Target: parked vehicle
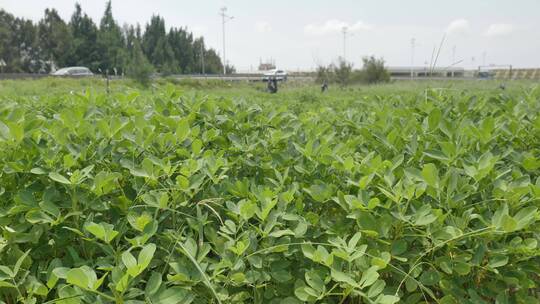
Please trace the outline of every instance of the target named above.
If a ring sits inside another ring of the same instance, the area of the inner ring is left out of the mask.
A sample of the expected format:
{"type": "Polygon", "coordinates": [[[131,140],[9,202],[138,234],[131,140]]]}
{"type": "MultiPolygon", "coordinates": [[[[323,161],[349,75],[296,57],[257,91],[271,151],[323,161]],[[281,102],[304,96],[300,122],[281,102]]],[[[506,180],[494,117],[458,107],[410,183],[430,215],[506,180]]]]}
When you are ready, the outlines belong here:
{"type": "Polygon", "coordinates": [[[51,75],[56,76],[74,76],[78,77],[91,76],[95,75],[88,68],[84,67],[65,67],[51,73],[51,75]]]}
{"type": "Polygon", "coordinates": [[[282,70],[274,69],[275,70],[271,70],[263,74],[263,81],[267,81],[270,79],[275,79],[279,81],[286,81],[288,76],[288,74],[286,71],[282,70]]]}

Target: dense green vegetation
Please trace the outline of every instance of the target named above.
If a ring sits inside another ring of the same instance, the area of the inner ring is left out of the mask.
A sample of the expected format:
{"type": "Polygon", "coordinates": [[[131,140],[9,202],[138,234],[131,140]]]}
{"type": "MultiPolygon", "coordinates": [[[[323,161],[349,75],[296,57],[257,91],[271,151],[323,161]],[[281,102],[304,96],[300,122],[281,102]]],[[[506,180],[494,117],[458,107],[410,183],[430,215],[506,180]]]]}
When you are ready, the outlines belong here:
{"type": "Polygon", "coordinates": [[[215,50],[207,48],[202,37],[196,37],[186,28],[166,28],[164,18],[154,15],[144,29],[138,25],[125,25],[121,27],[113,17],[111,2],[106,3],[104,14],[98,25],[86,14],[82,10],[81,6],[77,4],[69,22],[65,22],[55,9],[46,9],[43,18],[35,24],[30,20],[14,16],[0,8],[0,58],[7,65],[0,68],[0,72],[26,73],[41,73],[48,72],[52,69],[68,66],[86,66],[96,73],[123,74],[133,72],[133,67],[140,64],[142,57],[149,61],[156,71],[164,74],[179,73],[201,73],[203,69],[200,55],[204,55],[205,73],[212,74],[221,72],[223,68],[220,58],[215,50]]]}
{"type": "Polygon", "coordinates": [[[334,83],[343,87],[352,84],[373,84],[390,82],[390,75],[385,66],[385,61],[381,58],[377,58],[373,56],[369,56],[362,59],[363,63],[362,69],[353,69],[352,63],[347,62],[341,58],[338,60],[337,65],[333,63],[327,66],[318,66],[316,72],[316,82],[321,83],[334,83]]]}
{"type": "Polygon", "coordinates": [[[318,87],[285,87],[277,94],[267,95],[256,85],[222,86],[218,83],[158,83],[143,91],[129,82],[113,82],[109,96],[97,80],[42,80],[34,82],[0,82],[0,302],[9,303],[140,303],[461,303],[538,303],[540,278],[539,216],[540,178],[540,88],[515,82],[502,92],[493,83],[407,84],[353,88],[320,94],[318,87]]]}

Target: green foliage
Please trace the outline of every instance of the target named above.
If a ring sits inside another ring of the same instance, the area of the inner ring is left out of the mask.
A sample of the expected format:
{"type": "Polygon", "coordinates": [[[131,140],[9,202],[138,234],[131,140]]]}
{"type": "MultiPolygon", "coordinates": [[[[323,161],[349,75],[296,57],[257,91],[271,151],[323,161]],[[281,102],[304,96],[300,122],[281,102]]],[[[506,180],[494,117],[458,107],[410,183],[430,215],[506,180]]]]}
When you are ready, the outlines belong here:
{"type": "Polygon", "coordinates": [[[150,82],[150,78],[153,71],[153,67],[148,61],[141,48],[139,42],[135,41],[129,63],[126,69],[126,75],[144,86],[148,86],[150,82]]]}
{"type": "Polygon", "coordinates": [[[75,11],[72,16],[69,25],[73,38],[70,55],[68,59],[67,65],[76,66],[85,66],[96,72],[100,66],[100,57],[98,45],[98,29],[92,19],[87,14],[83,14],[81,6],[77,3],[75,6],[75,11]]]}
{"type": "Polygon", "coordinates": [[[384,60],[375,58],[373,55],[369,57],[363,57],[363,68],[361,74],[362,81],[369,84],[385,82],[390,82],[390,75],[386,69],[384,65],[384,60]]]}
{"type": "Polygon", "coordinates": [[[353,67],[351,63],[346,62],[343,58],[339,58],[337,65],[335,64],[331,64],[327,66],[318,66],[316,73],[316,83],[322,83],[326,81],[329,83],[336,83],[343,87],[351,83],[353,72],[353,67]]]}
{"type": "Polygon", "coordinates": [[[311,96],[308,88],[276,96],[244,90],[228,96],[207,91],[178,91],[173,84],[158,85],[152,92],[124,88],[107,95],[98,90],[71,93],[56,81],[61,93],[0,97],[0,297],[4,303],[303,303],[538,303],[540,260],[540,173],[539,169],[540,99],[539,89],[501,92],[474,90],[413,90],[396,94],[389,91],[364,91],[360,99],[355,91],[311,96]]]}
{"type": "Polygon", "coordinates": [[[330,83],[336,83],[343,87],[354,83],[359,84],[357,83],[371,84],[389,82],[390,80],[390,75],[384,65],[384,60],[376,58],[372,56],[363,58],[363,68],[360,70],[353,70],[352,64],[345,61],[340,57],[337,64],[331,64],[327,66],[318,66],[316,73],[316,82],[319,83],[326,81],[330,83]]]}
{"type": "Polygon", "coordinates": [[[333,66],[331,65],[327,66],[323,65],[319,65],[316,70],[316,83],[321,84],[325,82],[333,82],[334,77],[333,70],[333,66]]]}
{"type": "Polygon", "coordinates": [[[55,9],[46,9],[44,17],[39,21],[38,28],[38,36],[39,46],[42,52],[41,56],[42,60],[46,62],[48,72],[49,71],[54,68],[65,66],[70,54],[71,43],[72,39],[70,30],[66,23],[60,17],[55,9]]]}
{"type": "Polygon", "coordinates": [[[344,86],[348,85],[349,84],[351,80],[352,68],[353,68],[352,64],[347,62],[343,59],[340,59],[337,66],[335,67],[334,71],[335,75],[335,79],[339,85],[344,86]]]}
{"type": "Polygon", "coordinates": [[[39,61],[40,51],[38,45],[38,33],[37,29],[30,20],[26,20],[21,18],[15,18],[0,8],[0,58],[7,65],[0,67],[0,72],[22,72],[26,71],[33,72],[38,72],[45,68],[44,63],[39,61]]]}
{"type": "MultiPolygon", "coordinates": [[[[184,27],[165,29],[165,19],[153,15],[143,34],[139,26],[127,25],[121,28],[113,16],[111,1],[108,1],[98,27],[90,17],[82,11],[81,6],[76,2],[74,11],[68,24],[63,21],[55,9],[46,9],[44,17],[36,24],[29,20],[15,17],[0,8],[0,58],[6,62],[6,66],[1,68],[1,72],[14,72],[47,73],[54,69],[70,66],[85,66],[91,69],[94,73],[122,75],[126,73],[136,44],[142,46],[143,52],[156,71],[165,75],[183,73],[202,73],[202,56],[204,55],[205,74],[223,73],[223,63],[215,50],[206,48],[202,37],[194,38],[192,33],[184,27]]],[[[228,72],[234,72],[234,67],[228,66],[228,72]]]]}
{"type": "Polygon", "coordinates": [[[126,64],[127,59],[127,55],[125,51],[125,43],[123,35],[120,28],[113,19],[111,1],[107,1],[106,8],[104,14],[101,20],[97,38],[97,46],[99,50],[100,60],[99,68],[103,71],[108,71],[108,74],[112,74],[121,75],[126,64]]]}

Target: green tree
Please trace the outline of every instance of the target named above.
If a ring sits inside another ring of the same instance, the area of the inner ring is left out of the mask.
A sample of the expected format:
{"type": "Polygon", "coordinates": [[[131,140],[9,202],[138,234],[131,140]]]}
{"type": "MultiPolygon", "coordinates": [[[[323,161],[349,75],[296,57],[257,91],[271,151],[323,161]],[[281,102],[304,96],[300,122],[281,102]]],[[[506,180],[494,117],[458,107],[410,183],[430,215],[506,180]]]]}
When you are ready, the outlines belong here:
{"type": "Polygon", "coordinates": [[[96,71],[100,63],[100,56],[97,41],[97,35],[98,31],[97,27],[91,18],[86,13],[83,15],[80,4],[75,4],[75,11],[72,16],[69,25],[73,38],[71,54],[70,58],[68,60],[68,65],[76,65],[85,66],[95,71],[96,71]]]}
{"type": "Polygon", "coordinates": [[[31,21],[19,18],[16,18],[14,23],[15,27],[13,33],[14,37],[13,46],[15,47],[18,54],[18,65],[21,71],[25,72],[36,73],[43,69],[40,59],[40,54],[37,42],[37,30],[31,21]]]}
{"type": "Polygon", "coordinates": [[[117,24],[113,18],[111,1],[107,1],[106,8],[104,14],[100,22],[100,25],[97,37],[97,42],[101,59],[99,66],[103,72],[109,70],[109,74],[112,74],[115,68],[117,73],[122,73],[126,63],[126,59],[127,55],[124,50],[125,46],[124,40],[121,29],[117,24]]]}
{"type": "Polygon", "coordinates": [[[351,63],[346,62],[343,58],[339,58],[337,66],[334,67],[335,79],[339,85],[344,86],[348,85],[351,81],[352,69],[353,67],[351,63]]]}
{"type": "MultiPolygon", "coordinates": [[[[126,51],[131,55],[132,52],[134,47],[135,41],[139,39],[137,38],[136,34],[136,30],[134,26],[132,25],[124,25],[123,29],[122,29],[125,40],[126,47],[126,51]]],[[[139,42],[140,44],[140,39],[139,42]]]]}
{"type": "Polygon", "coordinates": [[[3,67],[4,71],[9,71],[10,63],[12,55],[11,53],[12,51],[11,44],[10,44],[12,37],[12,33],[11,24],[13,19],[13,16],[2,9],[0,9],[0,60],[4,60],[8,67],[3,67]]]}
{"type": "Polygon", "coordinates": [[[232,74],[236,73],[236,69],[233,65],[227,64],[225,68],[226,72],[226,74],[232,74]]]}
{"type": "Polygon", "coordinates": [[[41,50],[42,58],[46,63],[46,69],[49,70],[53,68],[63,67],[67,64],[70,53],[72,38],[70,29],[60,17],[55,9],[46,9],[44,16],[39,22],[38,27],[38,38],[40,50],[41,50]]]}
{"type": "Polygon", "coordinates": [[[222,73],[223,69],[223,65],[221,59],[217,53],[214,49],[204,50],[205,58],[204,57],[205,64],[205,72],[208,74],[218,74],[222,73]]]}
{"type": "MultiPolygon", "coordinates": [[[[202,56],[204,56],[205,73],[212,74],[223,72],[223,64],[216,50],[206,48],[202,37],[196,38],[185,28],[172,28],[167,32],[164,19],[154,14],[142,34],[139,24],[135,27],[127,25],[121,28],[113,18],[111,1],[108,1],[102,18],[98,27],[90,17],[82,11],[81,6],[77,3],[68,25],[63,21],[55,9],[46,9],[44,16],[37,25],[28,20],[17,18],[0,8],[0,58],[8,65],[2,69],[7,72],[47,72],[52,69],[76,65],[87,66],[95,72],[99,70],[120,73],[124,73],[126,68],[133,60],[136,44],[156,70],[162,74],[202,72],[202,56]]],[[[227,71],[234,72],[234,66],[228,66],[227,71]]]]}
{"type": "Polygon", "coordinates": [[[383,58],[378,59],[373,56],[363,57],[363,67],[362,71],[363,81],[370,84],[374,83],[385,82],[390,81],[390,76],[385,66],[385,63],[383,58]]]}
{"type": "Polygon", "coordinates": [[[179,64],[175,58],[173,50],[169,43],[168,39],[164,36],[159,39],[152,55],[154,65],[159,72],[166,75],[172,74],[180,72],[179,69],[179,64]]]}
{"type": "Polygon", "coordinates": [[[323,65],[319,65],[316,70],[316,82],[320,84],[324,83],[325,81],[330,83],[335,81],[335,75],[334,70],[335,66],[332,64],[327,66],[323,65]]]}
{"type": "Polygon", "coordinates": [[[196,61],[196,57],[195,55],[199,49],[195,49],[192,33],[188,33],[187,29],[181,28],[172,28],[169,32],[168,36],[168,40],[171,47],[174,53],[174,57],[180,66],[180,70],[184,73],[192,73],[200,70],[200,63],[196,61]]]}
{"type": "Polygon", "coordinates": [[[139,40],[134,40],[130,57],[129,62],[126,69],[126,75],[131,78],[145,86],[147,86],[150,82],[150,77],[153,71],[153,67],[152,66],[146,57],[143,52],[139,40]]]}
{"type": "MultiPolygon", "coordinates": [[[[158,15],[153,15],[151,18],[150,23],[146,25],[145,31],[143,35],[142,48],[145,54],[151,63],[155,66],[160,65],[162,58],[158,57],[154,57],[154,55],[161,55],[159,51],[156,52],[156,49],[160,40],[164,40],[166,37],[166,33],[164,20],[158,15]]],[[[161,41],[162,46],[165,41],[161,41]]]]}
{"type": "Polygon", "coordinates": [[[1,68],[3,72],[40,72],[42,62],[39,59],[39,48],[37,44],[37,30],[31,21],[20,18],[15,18],[10,14],[0,9],[0,58],[5,62],[6,66],[1,68]]]}

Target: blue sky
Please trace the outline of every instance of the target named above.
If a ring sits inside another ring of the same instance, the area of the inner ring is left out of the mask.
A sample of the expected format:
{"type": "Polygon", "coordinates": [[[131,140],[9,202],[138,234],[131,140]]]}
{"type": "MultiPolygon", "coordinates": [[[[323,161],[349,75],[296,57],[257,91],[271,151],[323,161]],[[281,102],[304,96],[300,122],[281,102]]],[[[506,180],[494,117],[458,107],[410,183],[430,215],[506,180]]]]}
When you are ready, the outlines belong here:
{"type": "MultiPolygon", "coordinates": [[[[146,23],[154,13],[164,17],[168,26],[186,26],[197,35],[203,35],[209,45],[221,52],[222,46],[221,23],[218,13],[221,6],[227,6],[229,14],[236,17],[226,24],[226,52],[228,61],[240,70],[248,70],[257,66],[260,59],[274,58],[280,67],[292,70],[312,68],[319,64],[328,64],[343,54],[343,36],[340,28],[347,26],[351,35],[347,38],[346,57],[359,67],[363,55],[374,55],[384,58],[389,66],[409,66],[411,62],[411,39],[416,38],[414,64],[421,66],[430,61],[433,48],[438,45],[446,32],[446,38],[437,65],[444,66],[452,64],[454,46],[456,62],[461,60],[460,66],[471,67],[483,64],[511,64],[517,67],[540,67],[540,0],[444,0],[379,0],[375,1],[353,0],[322,1],[318,0],[274,0],[270,1],[238,0],[201,0],[197,1],[169,0],[135,1],[131,0],[113,0],[113,14],[120,23],[146,23]]],[[[75,1],[65,0],[0,0],[0,7],[18,16],[39,20],[47,6],[56,8],[65,20],[72,14],[75,1]]],[[[80,0],[83,9],[98,22],[104,10],[105,0],[80,0]]]]}

